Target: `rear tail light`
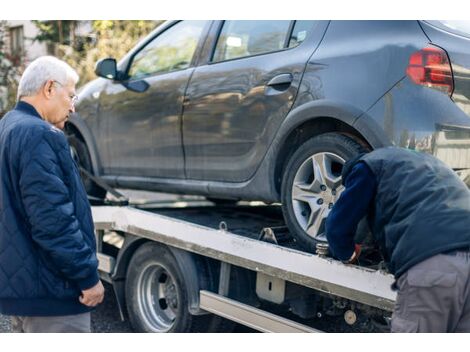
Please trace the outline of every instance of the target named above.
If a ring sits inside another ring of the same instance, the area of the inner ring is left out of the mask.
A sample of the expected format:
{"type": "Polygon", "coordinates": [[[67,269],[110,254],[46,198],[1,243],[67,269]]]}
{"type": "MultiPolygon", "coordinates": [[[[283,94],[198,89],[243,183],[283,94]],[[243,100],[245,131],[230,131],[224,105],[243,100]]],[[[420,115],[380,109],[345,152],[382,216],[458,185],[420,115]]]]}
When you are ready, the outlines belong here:
{"type": "Polygon", "coordinates": [[[446,52],[441,48],[434,46],[429,46],[410,55],[409,64],[406,71],[409,78],[415,83],[446,92],[451,97],[454,88],[453,83],[453,78],[451,66],[446,52]]]}

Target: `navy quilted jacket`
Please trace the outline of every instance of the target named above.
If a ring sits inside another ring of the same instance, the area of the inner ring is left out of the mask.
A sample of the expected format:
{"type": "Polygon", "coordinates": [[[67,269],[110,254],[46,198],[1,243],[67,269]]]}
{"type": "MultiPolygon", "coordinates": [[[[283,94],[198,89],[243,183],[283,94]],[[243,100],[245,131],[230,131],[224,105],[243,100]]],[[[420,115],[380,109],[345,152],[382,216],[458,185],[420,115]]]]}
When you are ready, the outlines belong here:
{"type": "Polygon", "coordinates": [[[16,107],[0,120],[0,313],[8,315],[37,316],[70,315],[89,311],[90,309],[79,302],[80,291],[94,286],[99,280],[92,218],[88,201],[76,165],[71,156],[68,144],[63,132],[42,120],[34,107],[24,102],[19,102],[16,107]]]}

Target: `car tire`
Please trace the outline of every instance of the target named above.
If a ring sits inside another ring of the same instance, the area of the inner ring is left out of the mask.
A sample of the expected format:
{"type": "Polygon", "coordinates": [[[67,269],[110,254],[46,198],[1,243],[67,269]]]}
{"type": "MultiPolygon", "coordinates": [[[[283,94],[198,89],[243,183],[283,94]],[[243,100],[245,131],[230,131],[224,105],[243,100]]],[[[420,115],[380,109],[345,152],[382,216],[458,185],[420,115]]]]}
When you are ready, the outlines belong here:
{"type": "Polygon", "coordinates": [[[347,160],[366,150],[363,146],[348,136],[337,133],[327,133],[310,139],[303,143],[290,157],[284,169],[282,178],[281,193],[283,214],[287,225],[293,236],[302,248],[309,252],[315,253],[317,243],[326,243],[325,228],[325,221],[333,205],[344,188],[341,182],[341,175],[342,167],[347,160]]]}
{"type": "MultiPolygon", "coordinates": [[[[72,157],[78,165],[78,166],[83,168],[90,173],[93,174],[91,159],[87,148],[85,144],[81,139],[74,135],[68,135],[67,137],[72,157]]],[[[80,174],[86,193],[95,198],[104,199],[106,195],[106,191],[97,185],[82,172],[80,170],[80,174]]]]}

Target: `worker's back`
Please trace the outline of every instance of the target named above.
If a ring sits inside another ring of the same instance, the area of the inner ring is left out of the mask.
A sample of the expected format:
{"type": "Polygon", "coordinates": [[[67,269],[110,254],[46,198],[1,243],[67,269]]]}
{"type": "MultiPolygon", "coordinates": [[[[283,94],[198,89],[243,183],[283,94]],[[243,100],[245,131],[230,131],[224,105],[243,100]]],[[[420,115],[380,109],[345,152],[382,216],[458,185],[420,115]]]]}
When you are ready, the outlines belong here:
{"type": "Polygon", "coordinates": [[[376,150],[363,156],[360,160],[366,163],[374,174],[377,182],[377,189],[372,213],[370,217],[370,225],[375,237],[388,257],[390,271],[398,277],[405,271],[415,264],[436,254],[463,247],[470,246],[470,192],[466,186],[453,171],[440,161],[430,155],[399,148],[390,147],[376,150]]]}

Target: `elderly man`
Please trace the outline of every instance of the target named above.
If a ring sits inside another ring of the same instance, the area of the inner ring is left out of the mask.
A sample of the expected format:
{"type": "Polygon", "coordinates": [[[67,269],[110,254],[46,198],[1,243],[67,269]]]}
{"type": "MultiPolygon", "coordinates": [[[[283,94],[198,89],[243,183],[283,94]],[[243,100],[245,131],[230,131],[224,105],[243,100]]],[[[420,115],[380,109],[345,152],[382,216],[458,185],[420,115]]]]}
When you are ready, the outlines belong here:
{"type": "Polygon", "coordinates": [[[358,224],[363,217],[367,216],[374,237],[380,247],[391,273],[395,275],[398,292],[395,308],[392,318],[392,332],[470,332],[470,193],[466,186],[449,167],[430,155],[399,148],[389,147],[361,155],[347,163],[343,170],[343,182],[346,188],[333,208],[326,222],[327,237],[332,255],[349,263],[355,261],[360,253],[354,242],[354,235],[358,224]]]}
{"type": "Polygon", "coordinates": [[[103,301],[104,289],[98,275],[94,231],[90,208],[76,165],[72,159],[67,141],[62,130],[69,114],[74,111],[75,91],[78,75],[68,64],[53,57],[41,57],[30,63],[19,82],[17,106],[0,120],[0,313],[11,316],[13,332],[90,332],[90,310],[103,301]]]}

